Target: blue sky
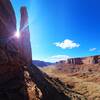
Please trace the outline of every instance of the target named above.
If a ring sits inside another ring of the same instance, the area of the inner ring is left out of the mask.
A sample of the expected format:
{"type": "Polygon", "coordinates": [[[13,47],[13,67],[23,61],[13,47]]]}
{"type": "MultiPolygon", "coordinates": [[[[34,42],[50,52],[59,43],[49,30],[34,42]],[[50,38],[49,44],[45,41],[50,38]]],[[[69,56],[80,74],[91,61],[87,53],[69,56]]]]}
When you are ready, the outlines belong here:
{"type": "Polygon", "coordinates": [[[48,61],[55,61],[61,59],[65,59],[68,57],[78,57],[85,56],[96,55],[100,54],[100,45],[99,47],[100,39],[100,0],[11,0],[12,3],[16,13],[17,21],[17,27],[19,27],[20,13],[20,7],[22,6],[26,6],[28,10],[29,18],[30,32],[31,36],[32,54],[33,59],[36,59],[48,61]]]}

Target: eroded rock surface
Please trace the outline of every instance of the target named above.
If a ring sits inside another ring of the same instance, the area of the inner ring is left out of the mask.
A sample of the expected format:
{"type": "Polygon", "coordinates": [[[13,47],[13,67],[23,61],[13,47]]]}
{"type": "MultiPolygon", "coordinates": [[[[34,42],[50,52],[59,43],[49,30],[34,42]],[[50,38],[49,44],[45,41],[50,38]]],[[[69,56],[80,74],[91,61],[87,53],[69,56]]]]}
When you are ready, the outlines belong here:
{"type": "Polygon", "coordinates": [[[14,11],[11,4],[10,0],[0,0],[0,38],[3,37],[5,38],[6,37],[12,36],[16,30],[16,20],[14,11]]]}
{"type": "Polygon", "coordinates": [[[31,65],[29,64],[32,63],[32,55],[31,50],[30,39],[30,35],[28,21],[28,15],[26,7],[21,7],[21,11],[20,9],[21,15],[20,28],[20,35],[21,33],[20,42],[20,46],[21,52],[20,50],[21,55],[24,59],[27,65],[31,65]]]}
{"type": "Polygon", "coordinates": [[[18,47],[18,43],[16,39],[15,40],[14,36],[16,29],[16,20],[14,11],[12,6],[10,2],[10,0],[0,0],[0,83],[4,83],[2,82],[9,80],[9,79],[14,77],[19,73],[15,73],[18,72],[19,66],[21,63],[19,62],[18,47]]]}
{"type": "MultiPolygon", "coordinates": [[[[31,77],[30,77],[27,69],[28,67],[26,69],[24,65],[26,65],[30,63],[31,65],[31,50],[28,52],[27,49],[27,48],[31,48],[30,43],[30,38],[25,38],[29,36],[29,32],[28,29],[24,28],[23,31],[25,33],[21,34],[23,35],[23,38],[20,38],[25,40],[19,41],[17,37],[15,37],[16,27],[16,19],[14,11],[12,6],[10,0],[0,0],[0,100],[35,100],[39,100],[40,94],[42,95],[41,91],[39,89],[36,85],[31,79],[31,77]],[[23,44],[20,46],[24,47],[23,50],[27,51],[27,52],[21,51],[20,47],[19,46],[20,42],[23,44]],[[29,43],[26,48],[25,48],[26,45],[24,44],[28,42],[29,43]],[[26,59],[29,58],[30,62],[26,62],[26,59]],[[24,53],[22,57],[21,52],[25,52],[24,53]],[[29,53],[30,52],[30,56],[29,54],[26,54],[29,53]]],[[[25,19],[21,22],[24,23],[27,21],[26,16],[25,19]]],[[[25,16],[24,12],[23,14],[22,12],[21,16],[25,16]]],[[[22,26],[24,27],[23,24],[22,26]]]]}
{"type": "Polygon", "coordinates": [[[74,58],[68,59],[68,64],[95,64],[100,63],[100,56],[98,54],[97,56],[93,56],[80,58],[74,58]]]}

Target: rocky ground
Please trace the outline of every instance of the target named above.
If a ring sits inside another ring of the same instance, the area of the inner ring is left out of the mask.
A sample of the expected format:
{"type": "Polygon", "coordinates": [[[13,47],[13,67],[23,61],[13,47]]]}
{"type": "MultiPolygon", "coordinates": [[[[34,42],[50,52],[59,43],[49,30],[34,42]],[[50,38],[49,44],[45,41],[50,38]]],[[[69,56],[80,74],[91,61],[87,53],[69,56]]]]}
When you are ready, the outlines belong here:
{"type": "Polygon", "coordinates": [[[26,66],[22,67],[21,68],[19,74],[20,75],[16,77],[12,79],[11,79],[3,84],[0,85],[0,100],[86,100],[88,99],[84,96],[76,92],[62,82],[57,78],[55,78],[51,77],[44,73],[39,70],[36,66],[32,65],[30,68],[26,66]]]}
{"type": "Polygon", "coordinates": [[[99,64],[93,65],[74,65],[76,66],[72,65],[62,64],[57,64],[59,65],[50,66],[40,69],[45,72],[50,76],[56,78],[57,78],[70,88],[74,91],[84,96],[89,100],[100,100],[100,74],[99,72],[100,66],[99,64]],[[83,68],[84,66],[86,70],[85,71],[81,69],[81,67],[83,68]],[[74,69],[72,69],[72,66],[74,66],[74,69]],[[80,67],[80,71],[78,68],[78,67],[80,67]],[[93,69],[92,71],[89,69],[93,69]],[[76,70],[78,69],[78,71],[76,70]]]}

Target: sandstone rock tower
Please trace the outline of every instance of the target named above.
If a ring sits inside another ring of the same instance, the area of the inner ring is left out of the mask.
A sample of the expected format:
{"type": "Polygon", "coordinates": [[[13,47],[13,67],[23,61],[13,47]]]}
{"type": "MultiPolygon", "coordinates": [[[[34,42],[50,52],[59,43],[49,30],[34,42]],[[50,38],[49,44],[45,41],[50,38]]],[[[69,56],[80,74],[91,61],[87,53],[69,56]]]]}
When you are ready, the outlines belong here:
{"type": "Polygon", "coordinates": [[[30,35],[28,21],[28,15],[26,7],[21,7],[20,14],[21,12],[21,16],[20,27],[20,35],[21,33],[20,42],[21,56],[23,57],[25,62],[26,62],[26,65],[30,65],[32,62],[32,55],[31,50],[30,39],[30,35]]]}
{"type": "MultiPolygon", "coordinates": [[[[22,37],[18,38],[15,36],[16,30],[16,19],[14,11],[12,6],[10,0],[0,0],[0,100],[33,100],[29,98],[36,98],[34,95],[36,89],[31,89],[36,87],[35,83],[32,81],[28,71],[29,66],[23,66],[26,65],[30,65],[32,60],[31,55],[31,49],[29,32],[28,25],[26,28],[27,20],[27,12],[25,7],[22,7],[21,10],[21,36],[22,37]],[[29,83],[31,84],[29,87],[29,83]]],[[[39,99],[35,99],[37,100],[39,99]]]]}
{"type": "Polygon", "coordinates": [[[12,6],[10,0],[0,0],[0,83],[2,83],[18,76],[21,68],[21,66],[27,65],[31,65],[32,59],[31,48],[30,39],[30,35],[28,25],[28,16],[26,8],[24,7],[21,8],[21,17],[20,28],[21,36],[20,38],[16,38],[15,36],[16,28],[16,19],[14,11],[12,6]]]}

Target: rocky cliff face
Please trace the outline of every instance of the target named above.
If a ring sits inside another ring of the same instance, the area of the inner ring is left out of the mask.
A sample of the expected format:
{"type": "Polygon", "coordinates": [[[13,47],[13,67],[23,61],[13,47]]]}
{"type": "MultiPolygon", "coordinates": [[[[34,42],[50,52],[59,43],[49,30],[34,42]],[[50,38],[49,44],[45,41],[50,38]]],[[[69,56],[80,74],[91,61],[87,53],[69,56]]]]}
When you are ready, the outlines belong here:
{"type": "Polygon", "coordinates": [[[10,0],[0,0],[0,83],[1,83],[8,80],[8,79],[12,78],[16,76],[19,68],[20,63],[21,65],[19,58],[18,51],[19,53],[18,46],[18,42],[14,37],[14,35],[16,31],[16,20],[14,11],[12,6],[10,2],[10,0]]]}
{"type": "Polygon", "coordinates": [[[93,56],[81,58],[74,58],[68,59],[68,64],[95,64],[100,63],[100,56],[99,55],[97,56],[93,56]]]}
{"type": "Polygon", "coordinates": [[[36,82],[33,82],[28,71],[28,67],[23,66],[31,64],[31,59],[32,61],[31,54],[31,50],[29,33],[28,26],[27,27],[25,26],[27,22],[27,15],[26,8],[24,7],[21,8],[21,34],[22,32],[20,39],[15,37],[16,29],[16,19],[14,11],[12,6],[10,0],[0,0],[0,100],[39,100],[39,99],[41,95],[42,94],[40,90],[35,83],[36,82]],[[20,40],[21,39],[23,40],[20,40]]]}
{"type": "Polygon", "coordinates": [[[0,0],[0,40],[1,38],[1,37],[6,38],[7,36],[7,38],[12,36],[16,30],[16,20],[14,10],[12,8],[12,4],[11,6],[10,0],[0,0]]]}
{"type": "Polygon", "coordinates": [[[20,30],[21,35],[20,39],[18,39],[15,37],[16,27],[16,19],[14,11],[12,6],[10,0],[0,0],[0,83],[3,83],[1,82],[6,81],[20,74],[19,73],[20,66],[27,65],[31,64],[32,62],[31,46],[30,43],[30,35],[28,25],[28,17],[27,12],[25,7],[22,7],[21,10],[21,25],[20,30]]]}
{"type": "Polygon", "coordinates": [[[28,16],[26,7],[21,7],[21,11],[20,9],[21,15],[20,28],[20,35],[21,33],[20,42],[20,52],[23,59],[24,57],[24,61],[26,62],[26,65],[30,65],[32,62],[32,55],[31,50],[30,39],[30,35],[28,21],[28,16]]]}

